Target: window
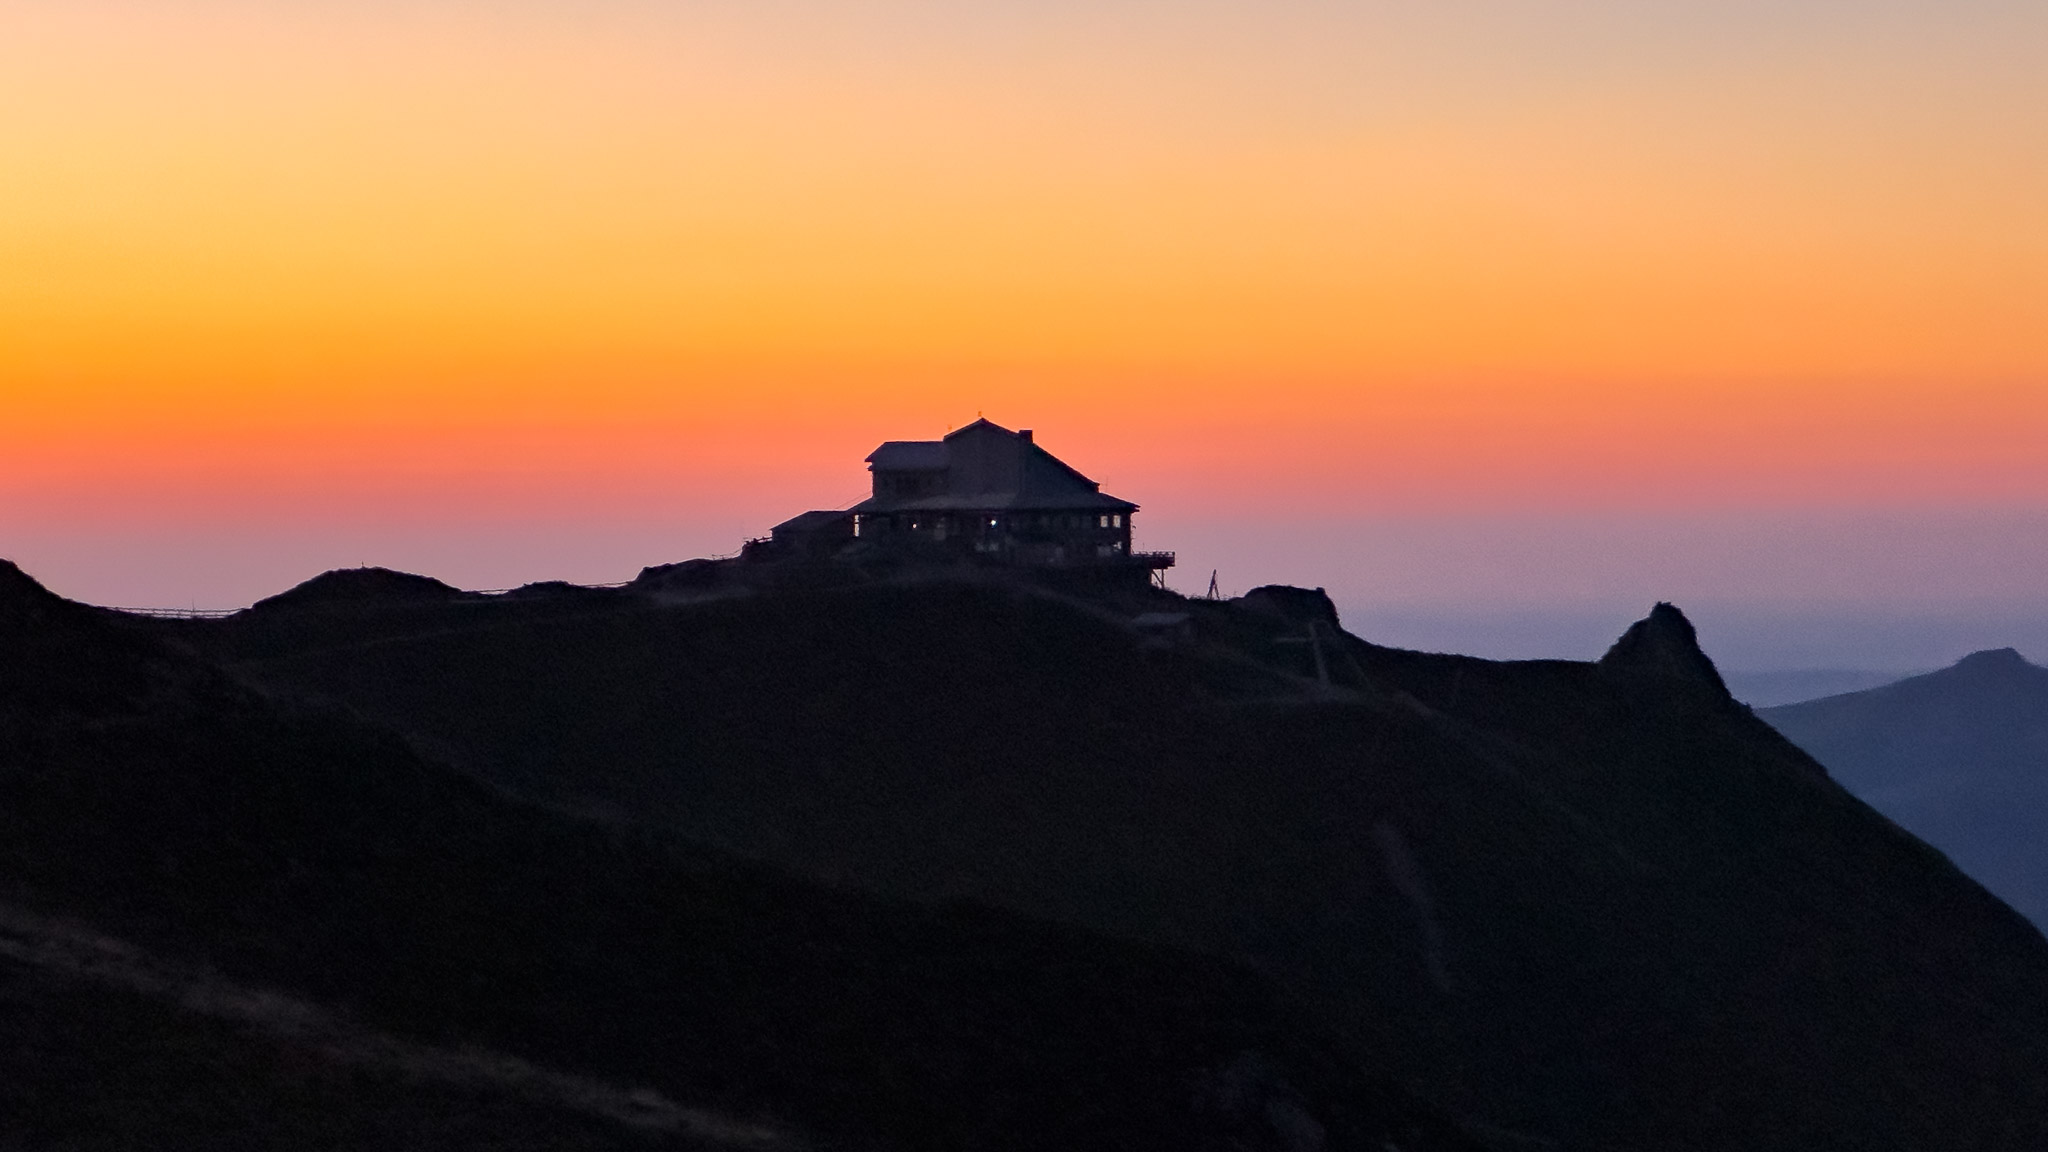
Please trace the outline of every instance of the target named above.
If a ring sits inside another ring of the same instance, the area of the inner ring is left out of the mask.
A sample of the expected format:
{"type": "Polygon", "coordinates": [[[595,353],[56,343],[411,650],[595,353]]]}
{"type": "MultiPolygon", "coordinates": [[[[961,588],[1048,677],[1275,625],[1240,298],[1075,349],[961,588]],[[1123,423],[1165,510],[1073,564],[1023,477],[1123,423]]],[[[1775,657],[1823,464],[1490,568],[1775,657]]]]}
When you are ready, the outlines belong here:
{"type": "Polygon", "coordinates": [[[1111,518],[1113,527],[1121,528],[1123,525],[1123,518],[1121,514],[1114,514],[1111,518]]]}
{"type": "Polygon", "coordinates": [[[1106,515],[1098,515],[1098,528],[1105,528],[1109,527],[1109,517],[1106,515]]]}

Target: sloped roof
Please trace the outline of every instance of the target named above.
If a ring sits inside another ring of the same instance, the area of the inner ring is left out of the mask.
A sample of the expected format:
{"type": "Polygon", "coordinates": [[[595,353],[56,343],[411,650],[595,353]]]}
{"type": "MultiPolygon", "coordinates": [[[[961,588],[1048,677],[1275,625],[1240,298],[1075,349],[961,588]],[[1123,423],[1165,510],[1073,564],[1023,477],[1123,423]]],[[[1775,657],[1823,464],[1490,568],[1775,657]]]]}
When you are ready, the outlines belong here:
{"type": "Polygon", "coordinates": [[[945,491],[909,496],[882,495],[857,504],[853,511],[1078,510],[1100,512],[1133,511],[1137,505],[1101,493],[1098,484],[1036,444],[1027,432],[1015,432],[981,418],[938,441],[891,441],[880,446],[867,458],[874,472],[945,472],[945,491]]]}
{"type": "Polygon", "coordinates": [[[887,441],[871,453],[865,460],[878,470],[911,470],[920,471],[941,470],[947,467],[949,453],[944,441],[887,441]]]}
{"type": "Polygon", "coordinates": [[[1034,496],[1015,493],[985,493],[943,494],[905,499],[867,499],[848,510],[853,513],[941,511],[961,512],[984,511],[1080,511],[1106,513],[1136,511],[1139,505],[1102,493],[1085,492],[1034,496]]]}

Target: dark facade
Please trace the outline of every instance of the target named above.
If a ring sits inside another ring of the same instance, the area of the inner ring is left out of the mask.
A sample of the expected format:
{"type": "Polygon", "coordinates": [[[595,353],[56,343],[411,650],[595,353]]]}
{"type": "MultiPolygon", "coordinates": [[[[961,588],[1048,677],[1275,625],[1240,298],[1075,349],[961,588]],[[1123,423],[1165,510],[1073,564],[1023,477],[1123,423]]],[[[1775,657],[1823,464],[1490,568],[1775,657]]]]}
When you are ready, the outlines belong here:
{"type": "Polygon", "coordinates": [[[828,557],[854,538],[852,517],[849,513],[840,511],[808,511],[774,526],[769,541],[779,552],[828,557]]]}
{"type": "Polygon", "coordinates": [[[1012,431],[979,419],[937,441],[888,441],[866,457],[872,474],[872,496],[844,513],[806,513],[776,527],[773,538],[778,545],[809,552],[842,546],[848,538],[870,546],[928,553],[953,553],[995,562],[1043,566],[1109,566],[1154,571],[1173,565],[1173,554],[1132,552],[1132,517],[1139,506],[1103,493],[1098,485],[1036,444],[1030,430],[1012,431]]]}

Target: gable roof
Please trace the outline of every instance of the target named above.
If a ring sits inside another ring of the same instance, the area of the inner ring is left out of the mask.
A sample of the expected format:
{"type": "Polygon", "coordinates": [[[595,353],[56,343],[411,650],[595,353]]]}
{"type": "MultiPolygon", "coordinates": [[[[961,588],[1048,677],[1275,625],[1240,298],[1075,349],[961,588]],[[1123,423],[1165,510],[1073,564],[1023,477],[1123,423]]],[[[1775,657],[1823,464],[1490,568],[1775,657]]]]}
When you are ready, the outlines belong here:
{"type": "Polygon", "coordinates": [[[890,498],[869,498],[847,510],[855,514],[870,514],[882,512],[1073,511],[1104,513],[1133,513],[1140,506],[1098,491],[1064,495],[1027,495],[1016,493],[988,493],[946,494],[898,499],[890,498]]]}
{"type": "Polygon", "coordinates": [[[890,441],[880,446],[866,458],[873,472],[944,472],[944,490],[910,496],[878,495],[856,506],[853,511],[1037,510],[1134,511],[1137,506],[1101,492],[1098,484],[1036,444],[1028,432],[1014,432],[981,418],[938,441],[890,441]]]}

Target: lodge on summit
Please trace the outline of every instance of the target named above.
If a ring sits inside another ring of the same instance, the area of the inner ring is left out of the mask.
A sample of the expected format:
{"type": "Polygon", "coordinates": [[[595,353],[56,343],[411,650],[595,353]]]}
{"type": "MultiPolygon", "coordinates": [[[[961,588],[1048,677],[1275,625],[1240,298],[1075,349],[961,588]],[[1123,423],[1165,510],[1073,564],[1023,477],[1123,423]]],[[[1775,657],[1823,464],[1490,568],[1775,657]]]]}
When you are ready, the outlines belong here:
{"type": "Polygon", "coordinates": [[[1133,551],[1132,521],[1138,505],[1102,492],[1099,485],[1037,444],[1030,429],[1011,431],[981,418],[937,441],[886,441],[866,457],[872,477],[872,495],[847,510],[807,512],[775,526],[764,545],[779,553],[818,556],[854,551],[904,555],[943,556],[1025,566],[1102,568],[1156,574],[1174,563],[1173,553],[1133,551]]]}

